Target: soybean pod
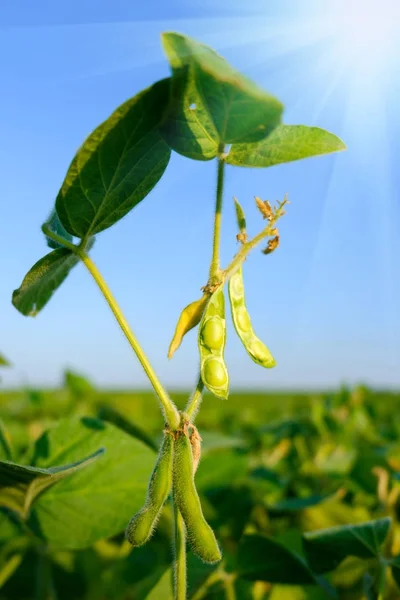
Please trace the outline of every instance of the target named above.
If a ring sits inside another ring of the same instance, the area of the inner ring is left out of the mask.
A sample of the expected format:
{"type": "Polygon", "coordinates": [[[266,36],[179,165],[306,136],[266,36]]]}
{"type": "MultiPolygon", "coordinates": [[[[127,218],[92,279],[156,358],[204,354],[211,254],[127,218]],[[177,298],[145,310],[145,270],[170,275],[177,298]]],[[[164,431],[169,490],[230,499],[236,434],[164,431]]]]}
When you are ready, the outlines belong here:
{"type": "Polygon", "coordinates": [[[244,286],[243,282],[242,267],[240,267],[230,279],[228,285],[230,302],[233,321],[236,331],[246,350],[254,362],[266,368],[273,368],[276,364],[275,360],[267,347],[255,334],[252,325],[251,320],[246,307],[245,302],[244,286]]]}
{"type": "Polygon", "coordinates": [[[173,438],[171,434],[166,433],[153,471],[150,480],[145,503],[142,509],[133,516],[126,530],[126,537],[131,544],[135,547],[139,547],[145,544],[151,536],[155,528],[163,506],[169,495],[172,485],[173,438]]]}
{"type": "Polygon", "coordinates": [[[229,389],[229,378],[227,368],[224,359],[224,351],[226,340],[225,303],[223,289],[221,285],[211,296],[203,315],[199,328],[199,336],[198,340],[200,356],[200,365],[201,377],[204,384],[215,396],[225,399],[227,398],[229,389]]]}
{"type": "Polygon", "coordinates": [[[168,352],[168,358],[171,358],[172,356],[179,347],[185,334],[197,325],[199,324],[209,297],[206,293],[200,299],[193,302],[186,306],[182,311],[175,329],[174,335],[170,344],[168,352]]]}
{"type": "Polygon", "coordinates": [[[190,441],[185,433],[179,431],[179,436],[175,441],[174,448],[173,471],[173,498],[183,518],[186,528],[188,540],[193,552],[203,561],[210,564],[218,562],[221,558],[221,554],[213,531],[205,519],[203,514],[199,497],[194,482],[194,472],[192,451],[190,441]]]}

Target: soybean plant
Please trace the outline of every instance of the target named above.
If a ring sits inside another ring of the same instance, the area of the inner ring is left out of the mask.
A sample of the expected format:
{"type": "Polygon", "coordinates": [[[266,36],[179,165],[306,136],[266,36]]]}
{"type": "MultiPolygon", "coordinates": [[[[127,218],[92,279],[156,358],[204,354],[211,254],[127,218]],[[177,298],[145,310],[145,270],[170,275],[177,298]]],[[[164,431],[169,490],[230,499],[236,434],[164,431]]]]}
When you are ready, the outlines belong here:
{"type": "Polygon", "coordinates": [[[216,398],[228,398],[229,388],[228,368],[224,360],[226,337],[225,287],[229,286],[230,305],[235,329],[251,358],[262,367],[271,368],[276,363],[266,345],[255,336],[245,304],[242,270],[249,253],[261,242],[268,240],[263,252],[269,256],[279,245],[278,221],[284,213],[286,199],[275,207],[257,197],[255,207],[267,223],[255,237],[248,238],[245,213],[235,198],[238,225],[237,240],[239,249],[225,268],[220,266],[220,248],[224,182],[226,166],[262,168],[345,149],[343,142],[333,134],[315,127],[282,124],[283,104],[238,72],[213,50],[181,34],[163,33],[162,43],[172,71],[171,76],[156,83],[125,102],[89,135],[73,158],[50,215],[42,227],[51,251],[32,267],[12,297],[13,304],[23,315],[36,316],[77,263],[82,262],[94,279],[144,370],[158,398],[165,422],[164,437],[142,509],[133,516],[126,529],[126,537],[135,548],[147,542],[155,528],[164,504],[170,496],[174,512],[174,538],[175,599],[186,599],[186,537],[195,554],[208,564],[220,561],[223,553],[209,524],[205,521],[194,478],[201,453],[201,439],[194,424],[205,386],[216,398]],[[90,254],[96,235],[113,225],[147,197],[167,169],[172,151],[192,160],[215,161],[217,178],[211,260],[208,280],[199,284],[202,295],[182,310],[167,354],[171,358],[181,344],[186,333],[198,325],[199,373],[195,389],[189,398],[184,411],[178,411],[159,379],[90,254]]]}

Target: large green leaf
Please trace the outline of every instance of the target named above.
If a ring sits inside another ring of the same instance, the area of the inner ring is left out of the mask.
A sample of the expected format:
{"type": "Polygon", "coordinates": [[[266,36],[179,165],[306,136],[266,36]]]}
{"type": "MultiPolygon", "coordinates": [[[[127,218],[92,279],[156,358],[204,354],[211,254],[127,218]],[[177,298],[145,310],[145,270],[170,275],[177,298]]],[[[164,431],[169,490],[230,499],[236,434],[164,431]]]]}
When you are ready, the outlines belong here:
{"type": "Polygon", "coordinates": [[[146,600],[160,600],[161,598],[164,600],[173,600],[174,596],[172,583],[173,579],[171,570],[167,570],[163,575],[156,585],[146,597],[146,600]]]}
{"type": "Polygon", "coordinates": [[[298,555],[292,552],[280,543],[269,537],[258,535],[247,535],[242,538],[239,548],[237,569],[240,577],[254,581],[261,580],[271,583],[303,585],[316,583],[315,578],[306,564],[298,555]]]}
{"type": "Polygon", "coordinates": [[[55,462],[72,462],[80,456],[91,453],[100,446],[106,447],[104,458],[86,471],[82,471],[64,480],[41,496],[34,504],[29,523],[35,531],[55,547],[74,549],[88,547],[98,540],[122,532],[133,514],[140,508],[145,498],[148,482],[156,456],[154,452],[138,440],[133,438],[117,428],[96,419],[75,418],[61,421],[41,438],[37,444],[34,463],[45,469],[55,462]]]}
{"type": "Polygon", "coordinates": [[[168,32],[162,35],[163,47],[172,68],[172,99],[167,119],[162,128],[163,135],[171,147],[180,154],[197,160],[209,160],[217,155],[219,145],[237,142],[254,142],[262,139],[279,124],[283,107],[280,102],[235,70],[220,56],[210,48],[188,37],[175,33],[168,32]]]}
{"type": "Polygon", "coordinates": [[[63,226],[71,234],[85,239],[113,225],[144,199],[157,183],[166,169],[170,156],[170,149],[159,133],[158,127],[168,105],[169,97],[170,79],[164,79],[143,91],[123,104],[87,138],[73,159],[56,200],[56,209],[63,226]]]}
{"type": "Polygon", "coordinates": [[[104,453],[104,449],[98,449],[91,455],[62,466],[57,466],[46,468],[41,468],[21,465],[10,461],[0,461],[0,506],[11,510],[17,513],[25,520],[28,516],[32,505],[39,496],[44,491],[71,474],[80,470],[87,466],[104,453]]]}
{"type": "Polygon", "coordinates": [[[57,248],[42,258],[32,267],[23,280],[19,288],[13,291],[12,302],[15,307],[19,311],[26,316],[36,316],[47,303],[50,299],[56,289],[60,286],[74,266],[78,263],[79,259],[72,251],[64,248],[57,248]]]}
{"type": "Polygon", "coordinates": [[[348,556],[354,556],[363,559],[373,558],[379,556],[381,552],[381,547],[387,536],[391,523],[391,518],[384,518],[359,524],[339,526],[303,534],[303,545],[311,568],[317,573],[324,573],[333,570],[348,556]]]}
{"type": "Polygon", "coordinates": [[[282,124],[277,127],[264,139],[256,143],[249,144],[248,143],[233,144],[225,161],[231,165],[247,167],[268,167],[282,163],[291,162],[309,157],[341,151],[346,149],[345,144],[335,135],[317,127],[310,127],[302,125],[286,125],[282,124]]]}

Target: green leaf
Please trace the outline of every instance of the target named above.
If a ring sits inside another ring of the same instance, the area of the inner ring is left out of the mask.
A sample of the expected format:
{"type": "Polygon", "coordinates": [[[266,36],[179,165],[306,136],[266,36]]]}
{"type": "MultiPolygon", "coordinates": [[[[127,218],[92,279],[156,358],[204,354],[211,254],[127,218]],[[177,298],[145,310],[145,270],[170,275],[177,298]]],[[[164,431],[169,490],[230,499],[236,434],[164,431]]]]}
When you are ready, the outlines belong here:
{"type": "Polygon", "coordinates": [[[235,208],[237,224],[239,231],[242,235],[246,235],[246,221],[245,214],[242,207],[236,197],[234,197],[235,208]]]}
{"type": "Polygon", "coordinates": [[[136,95],[116,109],[111,116],[92,132],[75,155],[56,200],[56,210],[65,229],[71,234],[85,239],[113,225],[144,199],[160,179],[168,164],[170,156],[170,149],[159,133],[158,127],[168,105],[169,97],[170,79],[164,79],[136,95]]]}
{"type": "Polygon", "coordinates": [[[154,465],[156,454],[141,442],[113,426],[96,419],[82,418],[74,418],[61,421],[38,441],[34,461],[38,466],[46,468],[55,462],[72,462],[79,456],[90,453],[100,446],[106,447],[104,458],[86,471],[82,471],[64,480],[41,496],[34,504],[29,523],[35,532],[57,548],[76,549],[88,547],[98,540],[121,533],[125,528],[131,517],[142,505],[145,499],[149,479],[154,465]]]}
{"type": "Polygon", "coordinates": [[[268,167],[282,163],[290,162],[314,156],[345,150],[346,146],[336,135],[319,128],[300,125],[286,125],[282,124],[275,128],[270,135],[261,141],[250,144],[233,144],[225,161],[231,165],[247,167],[268,167]]]}
{"type": "Polygon", "coordinates": [[[394,580],[399,589],[400,589],[400,556],[399,556],[392,558],[390,562],[391,568],[391,572],[394,580]]]}
{"type": "Polygon", "coordinates": [[[99,449],[87,457],[65,465],[46,468],[41,468],[30,466],[26,466],[8,461],[0,461],[0,506],[10,509],[17,513],[25,520],[28,516],[32,505],[41,493],[71,474],[86,467],[103,454],[104,449],[99,449]]]}
{"type": "Polygon", "coordinates": [[[0,588],[5,584],[7,580],[11,577],[21,564],[23,557],[23,553],[16,553],[9,557],[6,562],[0,565],[0,588]]]}
{"type": "Polygon", "coordinates": [[[188,37],[172,32],[162,34],[162,45],[172,68],[172,99],[167,119],[162,128],[162,132],[172,149],[185,156],[199,160],[208,160],[216,157],[220,145],[238,142],[254,142],[262,139],[279,124],[283,107],[281,103],[230,66],[227,62],[212,49],[188,37]]]}
{"type": "Polygon", "coordinates": [[[363,592],[365,595],[366,600],[379,600],[379,595],[375,588],[374,582],[374,578],[368,572],[364,574],[363,581],[363,592]]]}
{"type": "Polygon", "coordinates": [[[71,251],[64,248],[59,248],[54,250],[42,258],[32,267],[23,280],[19,288],[14,291],[12,297],[12,303],[19,312],[26,316],[36,316],[47,303],[50,299],[54,292],[63,282],[73,267],[79,262],[79,258],[71,251]]]}
{"type": "Polygon", "coordinates": [[[104,405],[99,407],[98,415],[100,419],[113,424],[131,436],[138,439],[155,451],[158,452],[159,446],[147,433],[147,432],[109,405],[104,405]]]}
{"type": "Polygon", "coordinates": [[[300,557],[275,540],[267,536],[255,535],[247,535],[243,537],[239,546],[237,567],[239,576],[243,578],[255,581],[259,580],[271,583],[300,585],[309,584],[315,584],[315,578],[306,564],[300,557]]]}
{"type": "Polygon", "coordinates": [[[387,536],[391,523],[391,518],[384,518],[359,524],[338,526],[327,529],[310,532],[303,535],[303,545],[310,566],[317,573],[323,573],[334,570],[346,557],[353,556],[364,559],[380,556],[381,547],[387,536]]]}
{"type": "Polygon", "coordinates": [[[173,593],[172,580],[172,571],[167,569],[161,578],[156,585],[146,597],[146,600],[160,600],[161,598],[164,600],[173,600],[174,596],[173,593]]]}
{"type": "Polygon", "coordinates": [[[15,516],[8,509],[4,509],[0,508],[0,547],[4,549],[4,544],[10,540],[16,539],[20,532],[20,528],[15,521],[15,516]]]}
{"type": "Polygon", "coordinates": [[[5,425],[0,418],[0,459],[4,459],[8,461],[12,459],[12,453],[11,438],[9,433],[5,425]]]}
{"type": "Polygon", "coordinates": [[[274,504],[267,507],[270,512],[293,512],[303,510],[310,507],[315,506],[322,503],[330,498],[335,497],[330,494],[320,495],[322,494],[317,494],[305,497],[293,498],[285,498],[278,502],[274,504]]]}
{"type": "Polygon", "coordinates": [[[66,370],[64,373],[64,385],[72,395],[78,400],[83,398],[86,396],[91,396],[95,391],[95,389],[91,382],[89,381],[83,376],[70,370],[66,370]]]}
{"type": "MultiPolygon", "coordinates": [[[[66,231],[61,222],[59,218],[55,208],[54,207],[47,221],[43,224],[49,227],[50,230],[63,238],[68,242],[73,243],[73,236],[66,231]]],[[[46,240],[47,244],[50,248],[55,249],[64,247],[62,244],[45,235],[46,240]]]]}

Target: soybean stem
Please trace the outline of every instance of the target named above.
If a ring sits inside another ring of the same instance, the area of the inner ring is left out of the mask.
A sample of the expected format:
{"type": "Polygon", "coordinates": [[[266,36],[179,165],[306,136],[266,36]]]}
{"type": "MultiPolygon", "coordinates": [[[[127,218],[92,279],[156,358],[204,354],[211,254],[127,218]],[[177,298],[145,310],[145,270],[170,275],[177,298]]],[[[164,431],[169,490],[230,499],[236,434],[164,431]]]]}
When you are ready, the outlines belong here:
{"type": "MultiPolygon", "coordinates": [[[[220,155],[218,159],[217,180],[216,200],[214,222],[213,242],[212,259],[210,269],[210,278],[211,282],[218,277],[220,269],[220,241],[221,229],[222,209],[223,195],[224,175],[225,161],[220,155]]],[[[223,153],[224,146],[220,145],[219,150],[219,154],[223,153]]]]}
{"type": "Polygon", "coordinates": [[[253,248],[257,246],[264,238],[271,235],[271,231],[274,226],[270,224],[250,241],[243,244],[242,247],[232,260],[228,267],[224,271],[223,276],[223,280],[226,281],[234,274],[244,261],[253,248]]]}
{"type": "Polygon", "coordinates": [[[60,236],[50,230],[47,226],[43,226],[42,231],[49,237],[63,245],[77,255],[84,264],[94,279],[107,302],[117,321],[120,327],[135,353],[147,376],[156,394],[160,401],[165,418],[169,426],[174,430],[178,428],[180,420],[178,410],[166,392],[151,365],[141,346],[125,318],[122,311],[104,279],[94,263],[81,247],[77,246],[65,240],[60,236]]]}
{"type": "Polygon", "coordinates": [[[202,399],[202,395],[204,388],[204,384],[200,373],[198,380],[196,388],[192,396],[189,400],[185,409],[185,411],[189,417],[189,420],[193,423],[201,404],[202,399]]]}
{"type": "Polygon", "coordinates": [[[143,350],[136,337],[130,328],[120,308],[102,276],[93,262],[86,253],[80,252],[80,258],[94,279],[102,293],[114,315],[124,334],[130,344],[152,385],[161,403],[165,418],[169,426],[174,430],[178,428],[180,420],[178,411],[164,389],[143,350]]]}
{"type": "Polygon", "coordinates": [[[186,534],[185,525],[181,513],[174,502],[174,545],[175,559],[174,563],[175,595],[175,600],[186,600],[187,577],[186,570],[187,570],[186,563],[186,534]]]}

